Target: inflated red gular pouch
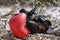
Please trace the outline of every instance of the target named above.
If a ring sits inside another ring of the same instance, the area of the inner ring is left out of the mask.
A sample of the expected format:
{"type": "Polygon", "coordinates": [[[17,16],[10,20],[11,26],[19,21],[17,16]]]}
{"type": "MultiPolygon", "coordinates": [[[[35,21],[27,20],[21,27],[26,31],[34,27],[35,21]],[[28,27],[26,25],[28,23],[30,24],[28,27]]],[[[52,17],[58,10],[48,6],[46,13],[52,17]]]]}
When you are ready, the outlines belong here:
{"type": "Polygon", "coordinates": [[[22,38],[26,36],[28,36],[29,32],[28,28],[26,26],[26,14],[24,13],[19,13],[13,16],[12,17],[9,22],[9,25],[13,35],[15,35],[17,37],[22,38]]]}

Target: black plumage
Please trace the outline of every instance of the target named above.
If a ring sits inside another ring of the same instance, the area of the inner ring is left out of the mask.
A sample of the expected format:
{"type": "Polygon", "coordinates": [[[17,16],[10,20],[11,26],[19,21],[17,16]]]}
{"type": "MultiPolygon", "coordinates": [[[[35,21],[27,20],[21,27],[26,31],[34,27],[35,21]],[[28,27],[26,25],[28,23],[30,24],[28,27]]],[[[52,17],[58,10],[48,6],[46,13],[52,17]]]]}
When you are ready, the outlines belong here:
{"type": "Polygon", "coordinates": [[[26,24],[29,30],[30,30],[30,34],[39,33],[46,33],[46,32],[49,28],[50,25],[51,27],[51,22],[46,20],[42,20],[42,18],[40,17],[36,17],[32,18],[33,14],[35,14],[36,7],[30,11],[29,12],[24,9],[21,9],[20,12],[22,12],[26,13],[27,17],[27,21],[26,24]]]}
{"type": "Polygon", "coordinates": [[[51,21],[47,20],[44,21],[49,25],[47,26],[51,26],[52,25],[51,21]]]}

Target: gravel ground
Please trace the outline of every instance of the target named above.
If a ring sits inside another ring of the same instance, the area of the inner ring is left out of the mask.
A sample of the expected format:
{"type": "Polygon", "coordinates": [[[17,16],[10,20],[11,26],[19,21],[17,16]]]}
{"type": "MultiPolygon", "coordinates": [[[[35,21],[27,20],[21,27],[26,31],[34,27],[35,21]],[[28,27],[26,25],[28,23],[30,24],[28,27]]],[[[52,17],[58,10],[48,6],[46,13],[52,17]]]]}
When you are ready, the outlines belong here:
{"type": "Polygon", "coordinates": [[[12,35],[12,33],[7,31],[7,30],[3,28],[3,30],[1,27],[0,32],[0,40],[60,40],[60,37],[52,35],[46,34],[42,34],[36,33],[38,34],[31,34],[33,35],[29,34],[29,36],[22,39],[16,38],[16,37],[12,35]]]}
{"type": "MultiPolygon", "coordinates": [[[[32,34],[34,35],[29,34],[29,36],[22,39],[17,38],[13,35],[12,34],[11,32],[8,32],[6,28],[5,29],[5,24],[1,22],[0,23],[1,24],[3,25],[0,25],[0,40],[60,40],[60,37],[56,36],[52,34],[40,34],[36,33],[38,34],[32,34]],[[4,27],[1,26],[3,26],[4,24],[4,27]]],[[[3,15],[2,13],[1,15],[3,15]]]]}

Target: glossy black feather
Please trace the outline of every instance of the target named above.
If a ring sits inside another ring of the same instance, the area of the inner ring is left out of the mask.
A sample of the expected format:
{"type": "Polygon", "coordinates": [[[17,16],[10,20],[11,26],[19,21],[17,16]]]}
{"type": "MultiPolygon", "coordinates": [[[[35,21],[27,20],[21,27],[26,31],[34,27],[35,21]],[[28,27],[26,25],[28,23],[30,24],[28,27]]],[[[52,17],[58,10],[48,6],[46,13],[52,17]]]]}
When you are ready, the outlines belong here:
{"type": "Polygon", "coordinates": [[[27,17],[27,21],[26,24],[30,31],[30,34],[41,33],[46,33],[46,32],[49,28],[50,25],[51,27],[51,22],[46,20],[44,20],[40,17],[36,17],[36,16],[32,19],[33,14],[35,14],[36,6],[35,8],[28,12],[27,10],[23,9],[20,10],[20,12],[26,13],[27,17]]]}

